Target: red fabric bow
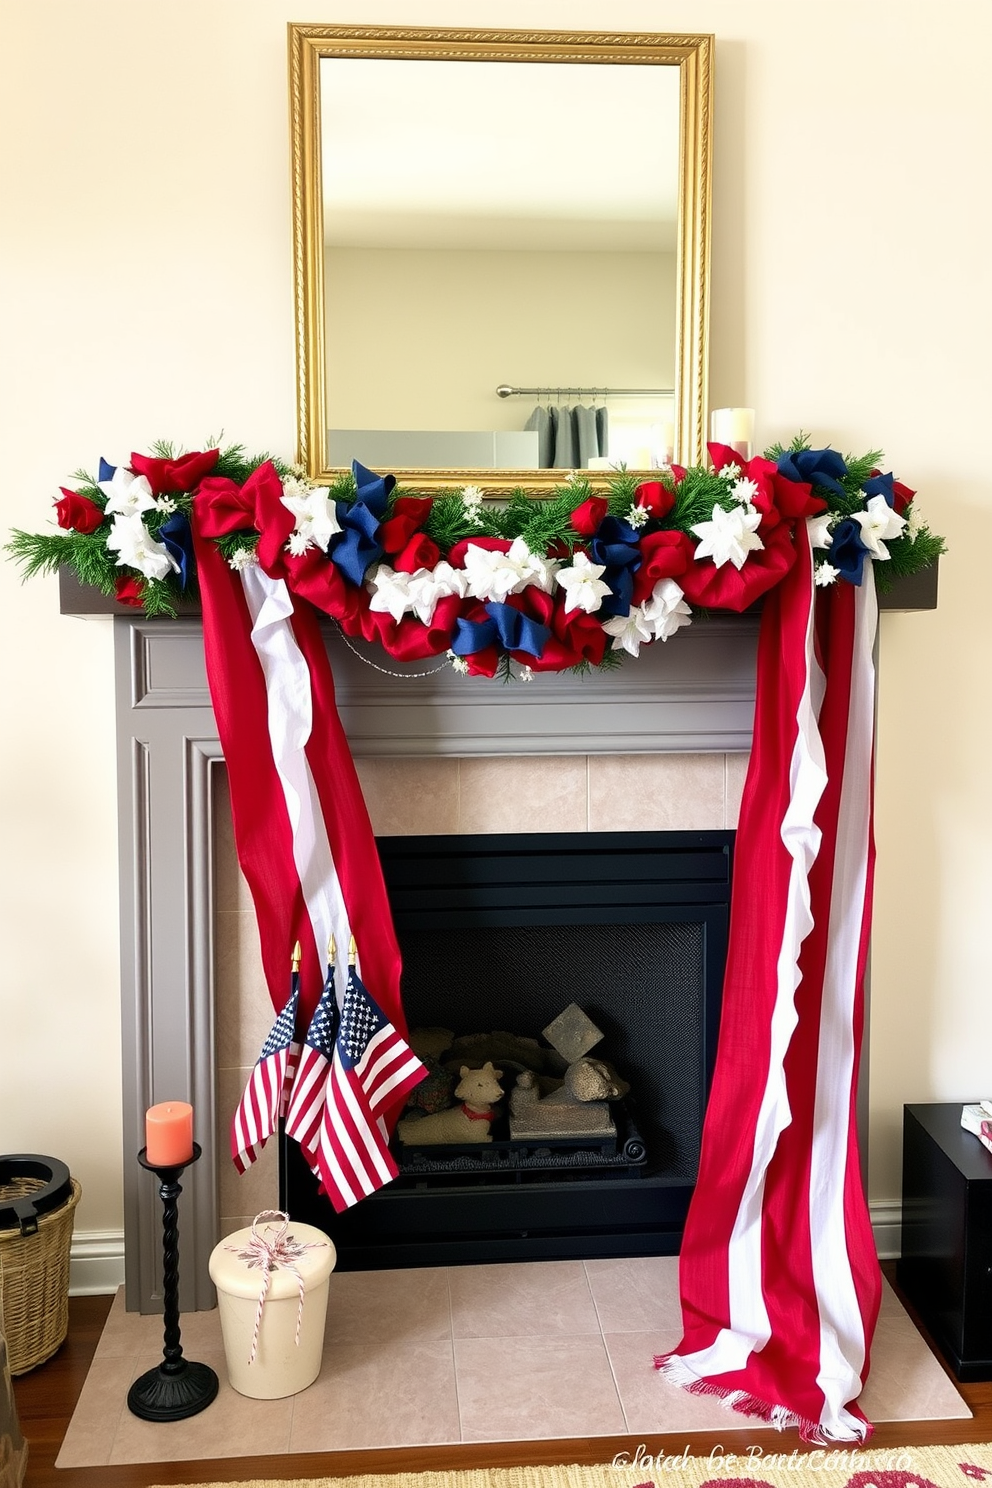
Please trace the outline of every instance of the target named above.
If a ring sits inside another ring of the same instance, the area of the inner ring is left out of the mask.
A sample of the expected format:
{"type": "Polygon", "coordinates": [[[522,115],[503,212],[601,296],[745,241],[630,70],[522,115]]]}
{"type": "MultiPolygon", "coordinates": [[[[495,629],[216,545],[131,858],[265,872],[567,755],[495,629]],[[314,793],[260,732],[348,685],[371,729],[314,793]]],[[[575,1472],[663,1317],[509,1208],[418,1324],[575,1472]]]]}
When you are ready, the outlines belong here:
{"type": "Polygon", "coordinates": [[[708,561],[691,564],[678,580],[688,602],[693,605],[742,612],[763,594],[780,582],[792,567],[796,556],[790,524],[780,523],[762,535],[764,549],[749,552],[743,568],[739,571],[730,561],[718,568],[708,561]]]}
{"type": "Polygon", "coordinates": [[[219,457],[219,449],[203,452],[192,452],[176,458],[154,458],[132,452],[130,467],[135,474],[145,476],[155,496],[189,492],[195,490],[203,478],[215,468],[219,457]]]}
{"type": "Polygon", "coordinates": [[[395,501],[391,518],[380,526],[378,540],[386,554],[396,554],[402,550],[426,520],[432,505],[432,498],[401,497],[395,501]]]}

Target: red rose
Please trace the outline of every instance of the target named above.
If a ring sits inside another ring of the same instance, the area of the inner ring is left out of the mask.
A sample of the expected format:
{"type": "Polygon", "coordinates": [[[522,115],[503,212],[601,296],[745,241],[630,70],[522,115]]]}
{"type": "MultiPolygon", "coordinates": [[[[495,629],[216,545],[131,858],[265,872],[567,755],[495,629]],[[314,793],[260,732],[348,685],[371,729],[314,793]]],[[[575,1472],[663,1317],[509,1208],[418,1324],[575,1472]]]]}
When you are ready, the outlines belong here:
{"type": "Polygon", "coordinates": [[[60,527],[86,534],[94,532],[104,520],[104,511],[90,499],[66,488],[61,488],[63,495],[63,499],[55,503],[58,523],[60,527]]]}
{"type": "Polygon", "coordinates": [[[394,566],[396,571],[412,573],[419,569],[433,569],[440,559],[440,550],[430,538],[421,533],[410,538],[400,554],[396,557],[394,566]]]}
{"type": "Polygon", "coordinates": [[[608,501],[602,497],[591,496],[571,513],[571,523],[574,529],[582,536],[591,537],[598,529],[608,511],[608,501]]]}
{"type": "Polygon", "coordinates": [[[432,498],[400,497],[394,504],[392,516],[379,528],[378,539],[386,554],[394,554],[400,552],[426,520],[432,507],[432,498]]]}
{"type": "Polygon", "coordinates": [[[143,582],[138,578],[121,576],[116,580],[115,589],[115,598],[120,603],[132,607],[139,608],[143,607],[143,582]]]}
{"type": "Polygon", "coordinates": [[[685,573],[693,557],[694,545],[686,534],[672,530],[664,530],[645,536],[640,543],[642,561],[634,576],[633,604],[642,604],[651,597],[656,583],[663,578],[678,578],[685,573]]]}
{"type": "Polygon", "coordinates": [[[662,520],[671,510],[675,503],[675,493],[660,481],[651,481],[638,484],[635,493],[635,504],[646,510],[653,519],[662,520]]]}
{"type": "Polygon", "coordinates": [[[194,452],[172,459],[154,458],[132,453],[130,468],[136,474],[145,476],[155,496],[187,492],[195,489],[203,477],[212,472],[218,461],[219,449],[204,452],[194,452]]]}

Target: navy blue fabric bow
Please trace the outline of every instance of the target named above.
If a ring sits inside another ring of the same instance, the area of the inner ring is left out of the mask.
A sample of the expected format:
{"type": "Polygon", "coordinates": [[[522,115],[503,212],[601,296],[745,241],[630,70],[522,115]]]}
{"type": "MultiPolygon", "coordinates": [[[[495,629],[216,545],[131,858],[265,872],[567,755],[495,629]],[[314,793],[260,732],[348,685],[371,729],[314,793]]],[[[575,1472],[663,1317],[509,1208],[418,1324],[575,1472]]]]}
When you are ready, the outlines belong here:
{"type": "Polygon", "coordinates": [[[893,488],[894,476],[890,473],[873,476],[864,482],[862,488],[869,498],[882,494],[890,508],[894,508],[895,500],[893,488]]]}
{"type": "Polygon", "coordinates": [[[847,495],[838,478],[847,473],[847,466],[842,456],[828,447],[823,449],[787,452],[778,458],[777,470],[791,480],[825,488],[840,496],[847,495]]]}
{"type": "Polygon", "coordinates": [[[602,579],[612,589],[612,597],[604,597],[599,611],[604,615],[623,616],[629,615],[633,592],[633,570],[640,564],[641,554],[638,544],[638,533],[628,522],[614,516],[606,516],[588,546],[589,555],[593,562],[604,567],[602,579]]]}
{"type": "Polygon", "coordinates": [[[525,615],[512,606],[491,600],[483,606],[490,618],[486,621],[472,621],[462,618],[457,619],[451,649],[458,657],[484,650],[498,641],[506,652],[523,651],[535,657],[540,657],[551,634],[549,629],[525,615]]]}
{"type": "Polygon", "coordinates": [[[196,566],[192,536],[189,520],[184,513],[177,511],[159,528],[158,537],[169,553],[179,565],[180,584],[183,589],[187,588],[196,571],[196,566]]]}
{"type": "Polygon", "coordinates": [[[382,556],[383,548],[376,540],[381,521],[386,511],[389,495],[396,483],[393,475],[379,476],[355,460],[352,465],[356,486],[356,498],[353,503],[335,502],[337,518],[342,531],[331,538],[327,554],[357,588],[362,585],[368,568],[382,556]]]}
{"type": "Polygon", "coordinates": [[[861,525],[849,517],[838,524],[832,535],[833,539],[829,551],[829,561],[838,571],[841,577],[859,586],[862,581],[864,561],[870,552],[861,538],[861,525]]]}

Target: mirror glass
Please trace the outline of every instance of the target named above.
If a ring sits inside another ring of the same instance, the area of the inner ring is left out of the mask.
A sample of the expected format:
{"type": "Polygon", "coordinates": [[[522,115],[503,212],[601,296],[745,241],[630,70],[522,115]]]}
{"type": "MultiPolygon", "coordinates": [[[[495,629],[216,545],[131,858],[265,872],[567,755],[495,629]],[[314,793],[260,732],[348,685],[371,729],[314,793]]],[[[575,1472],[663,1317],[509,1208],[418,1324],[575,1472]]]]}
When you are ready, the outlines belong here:
{"type": "Polygon", "coordinates": [[[590,61],[591,39],[538,33],[353,33],[344,28],[293,27],[300,383],[301,449],[311,474],[349,467],[353,457],[372,468],[413,475],[419,487],[474,480],[488,491],[554,485],[569,469],[650,468],[695,452],[705,368],[705,230],[708,171],[698,125],[709,88],[699,81],[700,53],[710,38],[679,38],[680,54],[670,57],[672,38],[599,37],[590,61]]]}

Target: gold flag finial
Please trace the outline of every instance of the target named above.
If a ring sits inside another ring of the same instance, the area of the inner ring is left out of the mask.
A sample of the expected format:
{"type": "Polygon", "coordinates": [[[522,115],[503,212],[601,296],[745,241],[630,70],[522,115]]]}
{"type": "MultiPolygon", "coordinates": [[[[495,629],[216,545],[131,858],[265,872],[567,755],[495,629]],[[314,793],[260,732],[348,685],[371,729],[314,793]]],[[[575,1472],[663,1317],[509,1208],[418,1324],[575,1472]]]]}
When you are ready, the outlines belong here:
{"type": "Polygon", "coordinates": [[[349,964],[353,966],[355,965],[357,957],[357,950],[355,938],[353,934],[350,939],[349,952],[349,964]]]}
{"type": "Polygon", "coordinates": [[[329,941],[327,954],[328,956],[328,962],[330,966],[334,966],[336,958],[336,942],[334,934],[332,933],[329,941]]]}
{"type": "Polygon", "coordinates": [[[292,972],[299,972],[302,956],[301,945],[298,939],[293,947],[292,956],[292,972]]]}

